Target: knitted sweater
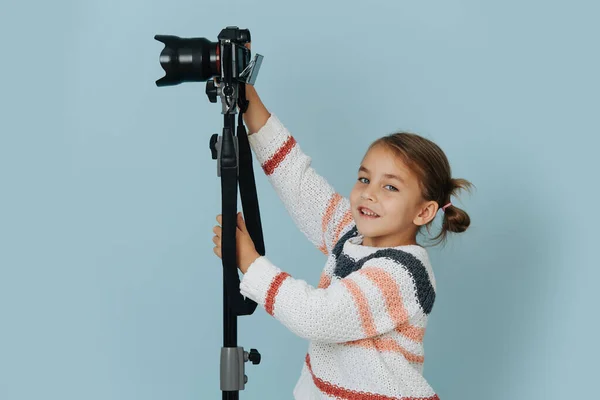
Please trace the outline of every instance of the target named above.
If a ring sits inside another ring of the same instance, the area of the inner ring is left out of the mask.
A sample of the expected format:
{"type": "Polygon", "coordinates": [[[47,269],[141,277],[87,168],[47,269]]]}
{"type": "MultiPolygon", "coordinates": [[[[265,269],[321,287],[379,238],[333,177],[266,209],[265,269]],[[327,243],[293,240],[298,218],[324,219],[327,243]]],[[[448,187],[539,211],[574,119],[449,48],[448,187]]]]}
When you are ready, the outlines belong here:
{"type": "Polygon", "coordinates": [[[426,250],[417,244],[388,248],[364,246],[351,213],[349,200],[339,195],[310,165],[312,159],[303,153],[294,138],[273,113],[266,124],[249,138],[252,149],[271,183],[298,227],[317,248],[328,257],[317,288],[291,276],[277,267],[264,256],[259,257],[249,268],[241,280],[240,289],[242,294],[256,302],[294,333],[309,340],[309,346],[293,396],[298,400],[317,399],[387,400],[396,399],[439,399],[423,376],[424,349],[423,340],[427,323],[435,298],[435,279],[426,250]]]}

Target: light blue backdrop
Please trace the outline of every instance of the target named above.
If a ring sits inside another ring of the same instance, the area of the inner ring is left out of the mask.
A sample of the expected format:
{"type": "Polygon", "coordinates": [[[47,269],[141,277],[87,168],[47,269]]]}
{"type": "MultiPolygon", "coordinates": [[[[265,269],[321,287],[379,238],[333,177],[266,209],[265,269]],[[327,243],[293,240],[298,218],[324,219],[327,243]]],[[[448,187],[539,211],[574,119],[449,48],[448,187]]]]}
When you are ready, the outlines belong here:
{"type": "MultiPolygon", "coordinates": [[[[438,295],[426,337],[425,375],[442,399],[473,400],[594,398],[599,358],[596,284],[600,278],[597,258],[598,221],[598,144],[600,7],[593,1],[372,1],[356,3],[345,1],[174,1],[60,0],[49,2],[4,2],[0,14],[1,54],[0,219],[0,400],[47,400],[219,399],[219,358],[222,330],[221,266],[212,251],[212,228],[220,208],[220,183],[208,146],[210,135],[221,130],[220,105],[207,102],[204,83],[157,88],[153,82],[164,75],[157,59],[163,46],[152,37],[163,34],[214,39],[223,27],[235,25],[252,30],[253,50],[266,56],[256,86],[266,105],[284,122],[313,160],[313,166],[345,196],[349,195],[361,157],[371,140],[400,128],[434,139],[447,153],[455,176],[471,180],[478,189],[459,203],[472,217],[472,228],[431,253],[438,284],[438,295]]],[[[260,367],[248,366],[249,384],[240,397],[247,400],[289,399],[308,345],[261,310],[239,320],[240,345],[260,349],[264,359],[260,367]]],[[[297,230],[260,169],[255,169],[268,257],[284,270],[316,286],[325,259],[297,230]]]]}

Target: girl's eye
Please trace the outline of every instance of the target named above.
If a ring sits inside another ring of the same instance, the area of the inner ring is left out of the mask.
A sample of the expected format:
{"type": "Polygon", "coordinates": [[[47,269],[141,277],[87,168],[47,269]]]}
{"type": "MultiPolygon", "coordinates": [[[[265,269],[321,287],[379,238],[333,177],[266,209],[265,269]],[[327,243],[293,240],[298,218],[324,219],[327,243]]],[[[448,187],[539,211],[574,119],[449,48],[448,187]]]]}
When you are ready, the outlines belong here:
{"type": "Polygon", "coordinates": [[[358,180],[363,183],[366,183],[361,180],[367,180],[368,182],[368,179],[363,177],[359,177],[358,180]]]}
{"type": "Polygon", "coordinates": [[[397,191],[399,190],[394,187],[395,186],[390,185],[386,185],[386,187],[390,187],[391,189],[391,191],[397,191]]]}

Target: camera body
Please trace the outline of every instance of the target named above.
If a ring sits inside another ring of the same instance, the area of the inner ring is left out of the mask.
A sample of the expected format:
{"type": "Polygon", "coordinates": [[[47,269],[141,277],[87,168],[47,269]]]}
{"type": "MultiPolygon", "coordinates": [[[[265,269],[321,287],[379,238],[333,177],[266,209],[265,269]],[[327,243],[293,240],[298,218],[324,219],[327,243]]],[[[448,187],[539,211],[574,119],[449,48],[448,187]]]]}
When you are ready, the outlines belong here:
{"type": "Polygon", "coordinates": [[[250,64],[251,60],[251,52],[245,45],[251,42],[249,29],[240,29],[236,27],[227,27],[220,32],[218,39],[221,45],[222,62],[221,64],[223,73],[221,78],[225,79],[226,73],[225,69],[231,66],[231,77],[240,81],[246,82],[243,74],[250,64]]]}

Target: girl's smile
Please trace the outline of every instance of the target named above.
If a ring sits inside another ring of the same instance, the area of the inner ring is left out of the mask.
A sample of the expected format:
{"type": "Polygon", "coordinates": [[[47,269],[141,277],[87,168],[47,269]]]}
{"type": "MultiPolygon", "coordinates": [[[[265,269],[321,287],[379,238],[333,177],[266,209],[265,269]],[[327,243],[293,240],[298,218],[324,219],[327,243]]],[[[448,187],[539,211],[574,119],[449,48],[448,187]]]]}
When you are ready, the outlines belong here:
{"type": "Polygon", "coordinates": [[[361,206],[359,207],[358,208],[358,214],[365,219],[370,220],[375,219],[381,217],[368,208],[361,206]]]}

